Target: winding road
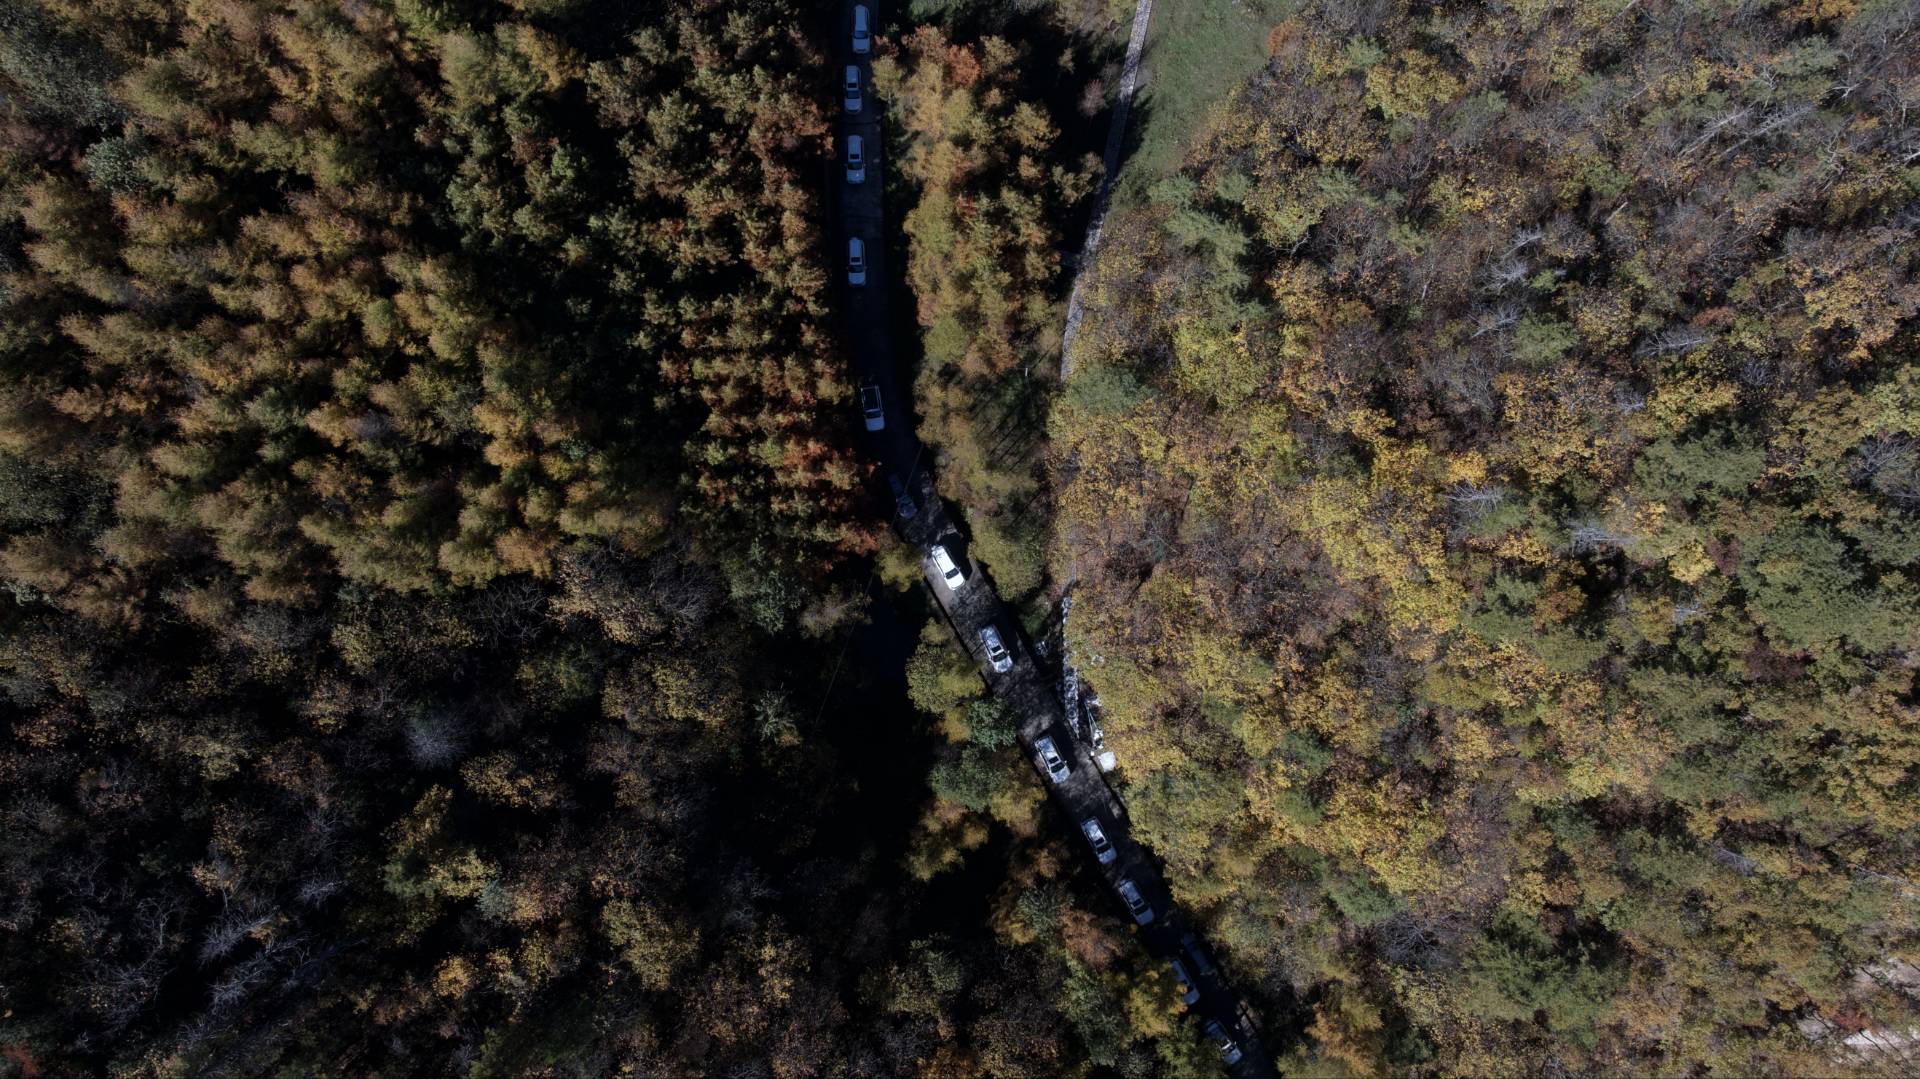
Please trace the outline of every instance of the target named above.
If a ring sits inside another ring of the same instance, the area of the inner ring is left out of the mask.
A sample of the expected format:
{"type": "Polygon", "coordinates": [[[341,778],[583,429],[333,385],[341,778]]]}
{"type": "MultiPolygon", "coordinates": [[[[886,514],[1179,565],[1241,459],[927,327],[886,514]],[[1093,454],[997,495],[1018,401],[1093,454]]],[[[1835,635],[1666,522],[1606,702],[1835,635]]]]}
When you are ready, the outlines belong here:
{"type": "MultiPolygon", "coordinates": [[[[968,559],[961,530],[934,490],[927,468],[929,456],[913,434],[911,385],[902,376],[890,332],[888,235],[883,193],[886,159],[881,105],[871,93],[870,55],[854,54],[851,38],[855,0],[844,0],[835,74],[850,64],[859,67],[862,105],[859,112],[842,110],[837,150],[843,161],[849,136],[861,136],[867,160],[864,183],[847,184],[843,166],[834,167],[842,235],[836,238],[835,265],[845,267],[847,238],[862,239],[868,264],[866,285],[845,287],[850,361],[857,379],[879,386],[887,415],[884,431],[863,433],[864,447],[887,475],[899,479],[916,505],[912,518],[895,515],[895,529],[920,550],[928,584],[962,646],[979,661],[988,689],[1014,707],[1021,718],[1020,740],[1089,867],[1104,878],[1117,909],[1127,916],[1115,889],[1122,879],[1133,881],[1155,916],[1137,935],[1150,954],[1164,960],[1180,959],[1202,995],[1188,1010],[1202,1023],[1219,1022],[1243,1054],[1227,1070],[1236,1077],[1271,1076],[1275,1069],[1260,1040],[1252,1012],[1214,964],[1179,911],[1150,852],[1132,839],[1125,809],[1097,769],[1085,745],[1072,735],[1051,674],[1037,661],[1014,614],[1003,605],[986,570],[968,559]],[[1032,752],[1036,738],[1050,737],[1072,770],[1064,780],[1053,783],[1032,752]],[[980,630],[995,625],[1015,662],[1005,673],[995,672],[982,653],[980,630]],[[1112,862],[1099,865],[1081,834],[1081,822],[1096,818],[1117,852],[1112,862]],[[933,567],[929,550],[934,543],[945,544],[968,577],[951,590],[933,567]]],[[[1130,91],[1146,21],[1143,13],[1136,18],[1124,85],[1130,91]]],[[[882,24],[879,0],[863,0],[876,31],[882,24]]],[[[1118,133],[1109,138],[1109,175],[1119,143],[1118,133]]],[[[1125,123],[1125,112],[1116,110],[1115,132],[1125,123]]]]}

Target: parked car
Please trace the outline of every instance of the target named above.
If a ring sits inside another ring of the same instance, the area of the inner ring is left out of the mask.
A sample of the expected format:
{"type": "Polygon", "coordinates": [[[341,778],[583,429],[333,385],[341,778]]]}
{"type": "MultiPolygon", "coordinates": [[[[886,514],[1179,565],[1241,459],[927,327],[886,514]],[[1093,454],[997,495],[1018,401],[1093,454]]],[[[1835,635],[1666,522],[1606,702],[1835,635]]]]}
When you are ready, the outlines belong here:
{"type": "Polygon", "coordinates": [[[1091,848],[1100,864],[1110,864],[1117,856],[1117,852],[1104,833],[1097,818],[1088,818],[1082,822],[1082,830],[1091,848]]]}
{"type": "Polygon", "coordinates": [[[904,484],[897,476],[889,475],[888,479],[896,504],[896,511],[901,520],[911,520],[917,515],[917,506],[908,492],[904,484]]]}
{"type": "Polygon", "coordinates": [[[886,427],[881,393],[877,385],[871,382],[861,384],[859,392],[866,430],[870,431],[881,431],[886,427]]]}
{"type": "Polygon", "coordinates": [[[1130,878],[1123,878],[1118,882],[1117,890],[1137,923],[1143,926],[1152,923],[1156,915],[1130,878]]]}
{"type": "Polygon", "coordinates": [[[946,547],[941,544],[935,544],[931,547],[930,554],[935,566],[945,584],[951,589],[956,589],[965,582],[964,573],[951,556],[946,547]]]}
{"type": "Polygon", "coordinates": [[[848,135],[845,167],[847,183],[855,185],[862,184],[865,177],[864,140],[862,135],[848,135]]]}
{"type": "Polygon", "coordinates": [[[853,9],[852,40],[852,49],[855,54],[864,55],[870,53],[871,43],[869,8],[864,4],[856,4],[853,9]]]}
{"type": "Polygon", "coordinates": [[[844,90],[844,103],[845,111],[850,114],[860,114],[863,106],[859,66],[850,64],[845,67],[844,90]]]}
{"type": "Polygon", "coordinates": [[[1188,974],[1185,967],[1179,959],[1173,959],[1171,965],[1177,990],[1183,1003],[1189,1005],[1196,1003],[1199,999],[1201,994],[1196,985],[1188,974]]]}
{"type": "Polygon", "coordinates": [[[849,285],[862,286],[866,283],[867,267],[864,255],[864,241],[858,237],[850,237],[848,241],[848,254],[847,273],[849,285]]]}
{"type": "Polygon", "coordinates": [[[990,666],[996,673],[1003,673],[1011,669],[1014,661],[1010,653],[1004,646],[996,627],[991,624],[979,630],[979,638],[990,666]]]}
{"type": "Polygon", "coordinates": [[[1243,1051],[1218,1020],[1209,1019],[1203,1025],[1203,1029],[1209,1040],[1213,1042],[1225,1064],[1230,1065],[1238,1063],[1243,1058],[1243,1051]]]}
{"type": "Polygon", "coordinates": [[[1185,933],[1181,939],[1181,950],[1191,962],[1195,971],[1203,978],[1210,978],[1216,973],[1215,969],[1204,949],[1193,933],[1185,933]]]}
{"type": "Polygon", "coordinates": [[[1037,758],[1053,782],[1057,783],[1062,782],[1070,776],[1070,767],[1058,751],[1051,737],[1043,736],[1035,741],[1034,747],[1037,758]]]}

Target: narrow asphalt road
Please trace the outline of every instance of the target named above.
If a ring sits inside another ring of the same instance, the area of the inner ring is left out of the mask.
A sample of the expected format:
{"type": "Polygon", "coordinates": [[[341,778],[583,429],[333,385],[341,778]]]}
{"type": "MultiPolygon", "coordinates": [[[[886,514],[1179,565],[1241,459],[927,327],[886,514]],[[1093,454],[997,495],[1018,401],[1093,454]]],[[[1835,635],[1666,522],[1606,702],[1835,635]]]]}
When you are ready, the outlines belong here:
{"type": "MultiPolygon", "coordinates": [[[[1243,1055],[1227,1070],[1236,1077],[1271,1076],[1275,1068],[1260,1042],[1253,1014],[1216,966],[1177,910],[1151,853],[1131,838],[1125,810],[1069,727],[1051,675],[1036,660],[1013,613],[1004,607],[986,570],[968,559],[961,531],[935,491],[927,468],[931,460],[914,435],[911,384],[903,380],[890,332],[888,239],[883,190],[886,163],[881,105],[871,91],[870,54],[854,51],[854,8],[866,6],[872,32],[882,27],[879,0],[843,0],[835,68],[836,82],[843,82],[848,65],[858,70],[860,109],[842,108],[837,148],[841,161],[834,170],[842,230],[834,259],[842,268],[850,362],[859,382],[879,387],[885,410],[884,430],[863,432],[863,446],[890,479],[897,479],[913,504],[912,517],[895,513],[895,529],[921,551],[926,579],[962,646],[979,661],[989,690],[1014,706],[1021,719],[1020,741],[1073,833],[1073,842],[1104,880],[1125,917],[1117,887],[1123,880],[1132,882],[1153,913],[1138,935],[1149,953],[1166,961],[1179,958],[1202,995],[1190,1008],[1201,1023],[1219,1022],[1243,1055]],[[1071,771],[1063,780],[1054,783],[1032,749],[1040,737],[1050,737],[1071,771]],[[995,625],[1014,663],[1006,672],[995,672],[987,661],[979,634],[995,625]],[[937,574],[928,551],[935,542],[945,545],[967,577],[952,588],[937,574]],[[1096,819],[1117,854],[1109,864],[1098,864],[1081,831],[1081,822],[1096,819]],[[866,265],[866,283],[854,286],[846,274],[848,240],[862,240],[866,265]],[[845,165],[849,137],[863,140],[865,180],[851,184],[845,165]]],[[[1128,51],[1137,65],[1137,45],[1128,51]]]]}

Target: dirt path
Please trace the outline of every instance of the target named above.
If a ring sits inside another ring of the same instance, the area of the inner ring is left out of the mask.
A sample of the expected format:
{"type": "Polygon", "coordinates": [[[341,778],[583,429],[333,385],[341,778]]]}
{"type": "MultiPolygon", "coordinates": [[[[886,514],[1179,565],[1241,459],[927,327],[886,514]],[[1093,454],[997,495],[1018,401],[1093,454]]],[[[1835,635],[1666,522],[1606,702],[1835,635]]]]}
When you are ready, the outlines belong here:
{"type": "Polygon", "coordinates": [[[1075,279],[1070,293],[1061,347],[1061,380],[1063,385],[1071,372],[1072,345],[1084,313],[1082,292],[1085,276],[1097,252],[1129,120],[1133,97],[1137,87],[1141,57],[1151,17],[1153,0],[1137,0],[1120,83],[1103,157],[1104,168],[1084,242],[1075,267],[1075,279]]]}

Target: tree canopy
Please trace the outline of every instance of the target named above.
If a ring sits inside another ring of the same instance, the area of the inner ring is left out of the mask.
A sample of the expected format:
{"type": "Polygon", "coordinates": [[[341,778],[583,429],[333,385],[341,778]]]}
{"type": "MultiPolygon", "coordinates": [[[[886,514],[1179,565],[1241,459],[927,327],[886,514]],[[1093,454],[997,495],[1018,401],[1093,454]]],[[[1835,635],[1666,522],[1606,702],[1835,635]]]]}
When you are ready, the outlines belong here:
{"type": "Polygon", "coordinates": [[[1176,894],[1200,907],[1243,977],[1287,983],[1317,1001],[1311,1042],[1292,1063],[1310,1071],[1524,1074],[1552,1071],[1802,1074],[1887,1068],[1893,1057],[1854,1054],[1822,1031],[1908,1031],[1917,1008],[1887,964],[1912,958],[1920,718],[1914,707],[1920,507],[1911,490],[1918,336],[1915,10],[1908,4],[1765,5],[1604,3],[1539,6],[1308,3],[1271,30],[1268,64],[1194,135],[1185,163],[1110,225],[1083,334],[1088,353],[1051,415],[1060,474],[1054,562],[1079,571],[1074,630],[1127,777],[1137,828],[1169,861],[1176,894]]]}

